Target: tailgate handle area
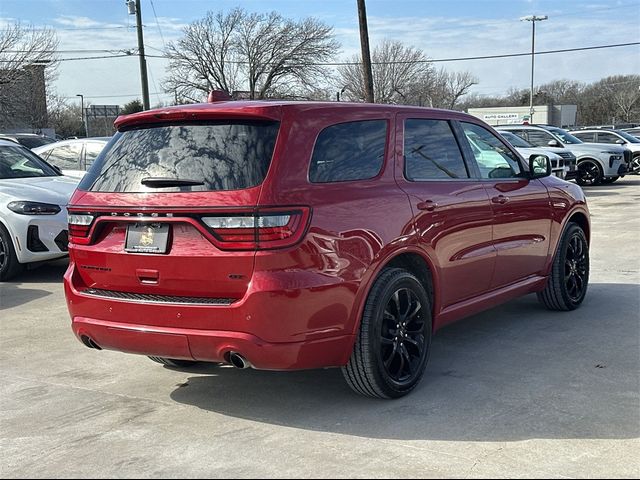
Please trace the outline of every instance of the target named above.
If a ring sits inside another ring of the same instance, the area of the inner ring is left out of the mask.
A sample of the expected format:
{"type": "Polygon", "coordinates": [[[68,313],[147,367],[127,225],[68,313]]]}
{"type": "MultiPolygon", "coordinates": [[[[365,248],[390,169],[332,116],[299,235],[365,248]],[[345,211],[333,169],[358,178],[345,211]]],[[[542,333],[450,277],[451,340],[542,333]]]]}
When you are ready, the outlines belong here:
{"type": "Polygon", "coordinates": [[[159,271],[150,269],[136,269],[136,275],[141,284],[158,284],[159,278],[159,271]]]}

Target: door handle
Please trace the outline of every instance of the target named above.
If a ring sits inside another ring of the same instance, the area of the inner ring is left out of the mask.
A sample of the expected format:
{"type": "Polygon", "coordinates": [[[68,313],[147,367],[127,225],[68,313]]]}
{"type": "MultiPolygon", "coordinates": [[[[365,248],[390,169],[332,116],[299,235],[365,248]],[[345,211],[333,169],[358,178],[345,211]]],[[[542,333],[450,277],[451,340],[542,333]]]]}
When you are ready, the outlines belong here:
{"type": "Polygon", "coordinates": [[[433,211],[438,207],[437,203],[430,200],[426,200],[417,204],[417,208],[420,210],[425,211],[433,211]]]}
{"type": "Polygon", "coordinates": [[[494,197],[491,199],[493,203],[501,204],[505,204],[510,200],[509,197],[503,195],[499,195],[496,197],[494,197]]]}

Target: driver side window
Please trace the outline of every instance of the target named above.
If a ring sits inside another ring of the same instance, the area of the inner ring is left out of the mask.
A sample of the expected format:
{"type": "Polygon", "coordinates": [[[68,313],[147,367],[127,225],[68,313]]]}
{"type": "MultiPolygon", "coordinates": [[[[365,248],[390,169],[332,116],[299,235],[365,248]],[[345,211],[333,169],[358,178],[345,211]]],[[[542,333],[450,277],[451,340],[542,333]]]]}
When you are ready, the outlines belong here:
{"type": "Polygon", "coordinates": [[[469,123],[462,122],[461,125],[472,150],[480,171],[481,177],[485,179],[502,178],[517,178],[522,176],[522,170],[518,158],[506,147],[507,146],[488,130],[478,125],[469,123]]]}

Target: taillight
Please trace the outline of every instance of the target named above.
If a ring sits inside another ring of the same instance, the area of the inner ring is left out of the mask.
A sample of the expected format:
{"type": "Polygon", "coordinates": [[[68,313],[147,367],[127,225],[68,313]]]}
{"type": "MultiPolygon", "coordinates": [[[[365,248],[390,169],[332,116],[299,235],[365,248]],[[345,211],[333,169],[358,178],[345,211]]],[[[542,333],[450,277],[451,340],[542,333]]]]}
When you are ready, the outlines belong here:
{"type": "Polygon", "coordinates": [[[69,234],[69,241],[73,243],[83,243],[83,240],[87,241],[94,218],[93,215],[69,212],[68,216],[69,234]]]}
{"type": "Polygon", "coordinates": [[[243,250],[284,248],[296,244],[304,234],[310,217],[310,210],[306,207],[297,207],[289,209],[268,209],[246,214],[228,214],[202,217],[202,221],[210,228],[213,234],[219,242],[221,248],[231,250],[243,250]]]}

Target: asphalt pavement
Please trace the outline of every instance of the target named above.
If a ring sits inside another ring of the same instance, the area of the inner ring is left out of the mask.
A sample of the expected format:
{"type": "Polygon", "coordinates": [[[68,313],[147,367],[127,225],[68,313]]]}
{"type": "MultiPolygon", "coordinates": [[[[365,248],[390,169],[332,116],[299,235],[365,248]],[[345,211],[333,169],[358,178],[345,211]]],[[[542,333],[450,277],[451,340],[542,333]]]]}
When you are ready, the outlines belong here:
{"type": "Polygon", "coordinates": [[[140,356],[86,349],[72,334],[61,282],[67,262],[59,261],[26,273],[11,282],[0,284],[0,477],[187,477],[245,478],[250,477],[456,477],[640,477],[640,177],[628,177],[610,185],[586,189],[592,216],[591,280],[587,297],[580,310],[566,313],[548,312],[532,294],[445,328],[435,337],[428,371],[415,393],[394,402],[360,398],[349,390],[339,370],[280,373],[233,369],[225,366],[201,366],[188,369],[169,369],[140,356]]]}

